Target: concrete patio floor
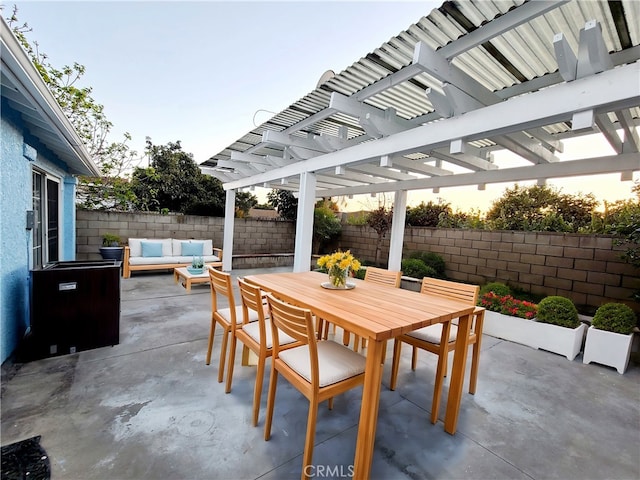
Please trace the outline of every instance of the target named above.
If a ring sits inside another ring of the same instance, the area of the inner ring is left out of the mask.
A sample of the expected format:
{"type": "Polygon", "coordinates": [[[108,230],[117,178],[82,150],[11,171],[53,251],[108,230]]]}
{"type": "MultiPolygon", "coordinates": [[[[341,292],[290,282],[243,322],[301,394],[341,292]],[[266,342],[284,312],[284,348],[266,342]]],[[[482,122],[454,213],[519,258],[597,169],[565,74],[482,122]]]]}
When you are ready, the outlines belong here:
{"type": "MultiPolygon", "coordinates": [[[[224,394],[224,385],[217,382],[220,330],[215,340],[212,364],[204,365],[210,315],[209,285],[195,285],[190,295],[167,273],[141,273],[122,281],[120,345],[22,364],[3,364],[1,408],[3,445],[38,435],[50,458],[53,479],[283,479],[300,478],[308,402],[284,380],[279,383],[271,441],[263,441],[268,373],[265,379],[259,427],[251,426],[251,406],[255,367],[241,367],[238,353],[232,393],[224,394]]],[[[397,391],[388,390],[390,360],[385,365],[371,478],[386,479],[520,479],[640,479],[640,366],[633,362],[623,376],[610,367],[582,364],[582,355],[573,360],[484,335],[477,394],[463,394],[457,433],[453,437],[443,431],[444,404],[437,425],[429,423],[435,356],[421,351],[418,370],[410,371],[410,348],[404,347],[397,391]]],[[[353,461],[362,388],[336,398],[331,412],[323,404],[319,411],[314,456],[317,478],[349,478],[353,461]]],[[[234,277],[256,272],[238,269],[234,277]]]]}

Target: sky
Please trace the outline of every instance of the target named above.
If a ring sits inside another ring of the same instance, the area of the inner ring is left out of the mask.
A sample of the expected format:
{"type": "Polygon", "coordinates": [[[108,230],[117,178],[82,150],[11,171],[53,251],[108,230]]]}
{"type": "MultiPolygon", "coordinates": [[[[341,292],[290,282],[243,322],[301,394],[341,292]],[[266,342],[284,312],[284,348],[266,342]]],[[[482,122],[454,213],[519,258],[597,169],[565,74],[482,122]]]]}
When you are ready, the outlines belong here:
{"type": "MultiPolygon", "coordinates": [[[[79,86],[91,86],[94,100],[105,107],[105,115],[114,124],[111,141],[121,140],[124,132],[132,134],[131,146],[142,155],[146,136],[157,146],[180,140],[184,152],[192,154],[195,161],[201,163],[222,150],[274,114],[283,110],[313,90],[322,74],[329,69],[339,73],[440,5],[441,1],[297,1],[199,1],[195,2],[135,1],[17,1],[3,4],[3,18],[9,16],[14,5],[18,5],[18,19],[34,29],[28,36],[56,67],[78,63],[87,67],[79,86]]],[[[410,192],[408,200],[410,205],[441,199],[464,211],[474,207],[484,210],[510,185],[490,185],[483,191],[468,187],[443,189],[438,192],[410,192]]],[[[599,200],[613,201],[631,196],[632,182],[621,182],[619,174],[548,182],[566,193],[594,193],[599,200]]],[[[377,207],[380,200],[358,195],[345,209],[355,210],[377,207]]],[[[260,201],[264,201],[265,189],[255,189],[260,201]]]]}

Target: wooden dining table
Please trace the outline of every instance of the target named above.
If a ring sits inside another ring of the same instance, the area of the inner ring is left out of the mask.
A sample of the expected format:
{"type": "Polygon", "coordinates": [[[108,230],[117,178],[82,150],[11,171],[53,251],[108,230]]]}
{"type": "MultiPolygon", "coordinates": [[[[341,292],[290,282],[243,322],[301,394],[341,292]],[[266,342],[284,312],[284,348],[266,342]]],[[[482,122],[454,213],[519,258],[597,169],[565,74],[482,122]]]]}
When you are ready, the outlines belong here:
{"type": "Polygon", "coordinates": [[[353,473],[355,479],[369,479],[372,464],[383,367],[383,347],[388,340],[422,327],[459,318],[457,335],[445,419],[445,431],[451,434],[455,433],[462,394],[471,318],[474,307],[457,301],[398,288],[379,285],[357,279],[348,279],[356,288],[345,290],[327,289],[320,285],[328,281],[327,275],[317,272],[289,272],[245,276],[245,280],[256,285],[289,303],[311,310],[313,314],[367,340],[366,363],[353,473]]]}

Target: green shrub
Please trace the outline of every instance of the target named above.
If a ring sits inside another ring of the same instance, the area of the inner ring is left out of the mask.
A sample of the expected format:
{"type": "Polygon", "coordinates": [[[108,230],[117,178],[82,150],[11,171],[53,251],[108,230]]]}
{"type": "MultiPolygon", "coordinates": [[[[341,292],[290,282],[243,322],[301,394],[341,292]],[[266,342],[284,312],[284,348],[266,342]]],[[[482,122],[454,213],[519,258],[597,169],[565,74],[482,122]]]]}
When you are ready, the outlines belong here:
{"type": "Polygon", "coordinates": [[[536,317],[538,321],[574,329],[580,325],[577,309],[571,300],[565,297],[559,296],[547,296],[538,305],[538,312],[536,317]]]}
{"type": "Polygon", "coordinates": [[[364,279],[366,272],[366,267],[364,268],[360,268],[358,271],[354,272],[354,277],[359,279],[364,280],[364,279]]]}
{"type": "Polygon", "coordinates": [[[401,266],[402,271],[403,275],[419,279],[426,277],[430,277],[437,278],[438,274],[433,268],[425,264],[422,260],[414,258],[410,258],[402,261],[401,266]]]}
{"type": "Polygon", "coordinates": [[[625,335],[631,333],[636,325],[637,321],[634,311],[627,305],[620,303],[610,303],[602,305],[598,308],[592,322],[592,324],[595,328],[625,335]]]}
{"type": "Polygon", "coordinates": [[[417,252],[413,252],[409,257],[411,259],[417,259],[421,260],[424,264],[434,269],[440,279],[445,277],[445,262],[443,258],[438,254],[433,252],[417,252]]]}
{"type": "Polygon", "coordinates": [[[486,284],[480,288],[479,296],[481,297],[485,295],[486,293],[491,292],[495,293],[498,296],[508,296],[512,294],[511,288],[504,283],[496,282],[491,282],[486,284]]]}

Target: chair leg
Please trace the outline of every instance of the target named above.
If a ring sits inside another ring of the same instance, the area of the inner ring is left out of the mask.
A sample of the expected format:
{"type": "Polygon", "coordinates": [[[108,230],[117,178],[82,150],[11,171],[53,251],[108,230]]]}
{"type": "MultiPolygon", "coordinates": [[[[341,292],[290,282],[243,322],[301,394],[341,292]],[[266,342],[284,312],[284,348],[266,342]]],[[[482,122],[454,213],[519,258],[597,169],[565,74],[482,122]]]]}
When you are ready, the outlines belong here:
{"type": "Polygon", "coordinates": [[[411,369],[415,371],[417,366],[417,354],[418,350],[417,347],[413,346],[412,349],[412,354],[411,369]]]}
{"type": "Polygon", "coordinates": [[[244,366],[249,366],[250,349],[247,347],[243,345],[242,352],[241,365],[244,366]]]}
{"type": "Polygon", "coordinates": [[[450,322],[445,322],[443,326],[438,358],[432,404],[431,419],[431,423],[435,424],[438,418],[440,403],[442,388],[446,371],[446,358],[449,352],[449,344],[450,322]]]}
{"type": "Polygon", "coordinates": [[[208,346],[206,358],[206,365],[209,365],[210,363],[212,352],[214,337],[216,325],[217,323],[213,317],[212,316],[210,330],[208,342],[208,346]]]}
{"type": "Polygon", "coordinates": [[[328,337],[330,325],[330,322],[326,321],[323,320],[323,328],[322,339],[327,341],[328,337]]]}
{"type": "Polygon", "coordinates": [[[229,350],[229,355],[227,377],[225,391],[225,393],[230,393],[232,386],[232,382],[235,360],[235,356],[237,343],[237,339],[233,330],[231,330],[230,333],[231,338],[231,342],[229,350]]]}
{"type": "Polygon", "coordinates": [[[448,368],[448,363],[449,351],[446,351],[444,355],[443,373],[443,377],[445,377],[447,376],[448,368]]]}
{"type": "Polygon", "coordinates": [[[396,387],[397,378],[399,365],[401,349],[401,345],[402,343],[400,339],[395,339],[394,342],[393,356],[391,372],[390,384],[389,388],[393,391],[396,387]]]}
{"type": "Polygon", "coordinates": [[[475,330],[476,335],[475,338],[475,342],[473,348],[473,353],[471,371],[470,373],[469,394],[475,394],[476,389],[479,364],[480,350],[481,350],[482,334],[484,316],[484,312],[480,312],[476,317],[475,330]]]}
{"type": "Polygon", "coordinates": [[[218,383],[222,383],[224,376],[224,371],[227,349],[228,342],[228,338],[230,331],[227,329],[223,329],[222,347],[221,348],[219,367],[218,378],[218,383]]]}
{"type": "Polygon", "coordinates": [[[273,366],[273,362],[272,364],[267,401],[267,409],[265,421],[265,426],[264,437],[265,441],[269,441],[271,434],[271,430],[274,407],[276,392],[278,373],[273,366]]]}
{"type": "Polygon", "coordinates": [[[310,478],[311,469],[313,454],[314,443],[318,408],[318,402],[311,399],[309,406],[307,428],[303,458],[303,467],[301,477],[302,480],[306,480],[310,478]]]}
{"type": "Polygon", "coordinates": [[[325,339],[324,337],[325,333],[328,329],[327,323],[323,319],[319,317],[315,317],[316,319],[316,328],[317,332],[316,336],[317,340],[321,340],[325,339]]]}
{"type": "Polygon", "coordinates": [[[265,367],[265,363],[266,359],[260,355],[258,362],[255,383],[254,389],[253,410],[253,427],[257,426],[258,422],[262,388],[263,384],[264,371],[265,367]]]}

